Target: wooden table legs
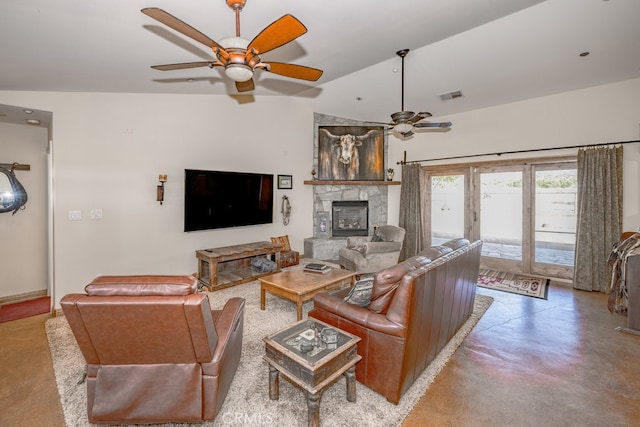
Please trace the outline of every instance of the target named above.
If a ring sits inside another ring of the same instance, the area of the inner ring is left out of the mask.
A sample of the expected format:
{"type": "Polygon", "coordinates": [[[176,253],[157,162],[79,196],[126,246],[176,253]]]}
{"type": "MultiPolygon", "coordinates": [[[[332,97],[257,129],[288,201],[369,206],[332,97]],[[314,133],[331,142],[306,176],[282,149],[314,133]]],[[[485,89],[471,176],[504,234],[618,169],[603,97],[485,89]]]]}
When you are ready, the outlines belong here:
{"type": "MultiPolygon", "coordinates": [[[[308,427],[319,427],[320,403],[324,388],[314,393],[305,390],[305,394],[307,402],[308,414],[308,427]]],[[[349,402],[356,402],[355,364],[342,374],[346,377],[346,397],[349,402]]],[[[269,364],[269,398],[272,400],[279,400],[279,370],[269,364]]]]}
{"type": "Polygon", "coordinates": [[[346,379],[346,390],[347,400],[350,402],[356,402],[356,393],[355,370],[355,365],[349,368],[344,374],[346,379]]]}

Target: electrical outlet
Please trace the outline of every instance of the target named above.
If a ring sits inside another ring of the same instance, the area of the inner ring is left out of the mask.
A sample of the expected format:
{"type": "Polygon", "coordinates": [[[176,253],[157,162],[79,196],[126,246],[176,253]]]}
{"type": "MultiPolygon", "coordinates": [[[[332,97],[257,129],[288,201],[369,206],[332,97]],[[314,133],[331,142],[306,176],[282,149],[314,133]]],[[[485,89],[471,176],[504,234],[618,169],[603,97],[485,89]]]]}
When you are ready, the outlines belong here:
{"type": "Polygon", "coordinates": [[[68,212],[68,217],[70,221],[78,221],[82,219],[82,212],[79,210],[72,210],[68,212]]]}
{"type": "Polygon", "coordinates": [[[90,216],[92,220],[98,219],[102,219],[103,217],[102,209],[94,209],[90,211],[90,216]]]}

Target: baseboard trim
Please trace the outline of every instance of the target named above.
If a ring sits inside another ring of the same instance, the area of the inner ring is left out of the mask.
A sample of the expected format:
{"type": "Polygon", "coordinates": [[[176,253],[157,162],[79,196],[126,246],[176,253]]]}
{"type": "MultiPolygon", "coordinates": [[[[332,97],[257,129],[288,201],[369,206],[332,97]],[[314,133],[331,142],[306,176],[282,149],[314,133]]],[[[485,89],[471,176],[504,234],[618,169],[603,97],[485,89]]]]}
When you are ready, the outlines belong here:
{"type": "Polygon", "coordinates": [[[0,305],[15,303],[48,296],[47,288],[42,290],[34,291],[21,294],[8,296],[4,297],[0,297],[0,305]]]}

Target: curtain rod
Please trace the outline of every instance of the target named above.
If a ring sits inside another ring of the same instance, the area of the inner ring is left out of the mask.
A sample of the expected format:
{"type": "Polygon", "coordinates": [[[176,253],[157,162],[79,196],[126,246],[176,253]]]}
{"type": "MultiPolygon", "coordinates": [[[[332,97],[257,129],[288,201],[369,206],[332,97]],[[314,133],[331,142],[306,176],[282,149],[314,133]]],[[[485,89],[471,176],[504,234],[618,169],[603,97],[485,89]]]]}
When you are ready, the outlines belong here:
{"type": "Polygon", "coordinates": [[[500,152],[481,154],[475,154],[459,156],[431,159],[413,160],[407,161],[406,157],[408,152],[404,151],[404,159],[396,163],[402,165],[410,163],[418,163],[430,161],[450,160],[466,158],[488,156],[494,155],[499,156],[506,154],[514,154],[532,152],[567,149],[577,148],[592,147],[600,145],[610,145],[634,143],[639,143],[640,140],[633,140],[629,141],[624,141],[593,145],[594,144],[586,145],[582,145],[558,147],[545,148],[522,150],[500,152]]]}

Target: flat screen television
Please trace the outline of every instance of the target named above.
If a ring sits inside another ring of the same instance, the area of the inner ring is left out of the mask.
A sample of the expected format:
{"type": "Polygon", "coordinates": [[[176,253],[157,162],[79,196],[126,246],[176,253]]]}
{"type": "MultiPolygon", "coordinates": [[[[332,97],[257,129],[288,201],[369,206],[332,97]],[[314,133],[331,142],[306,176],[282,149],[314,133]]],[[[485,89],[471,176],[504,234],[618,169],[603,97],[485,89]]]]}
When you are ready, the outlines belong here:
{"type": "Polygon", "coordinates": [[[185,169],[185,193],[184,232],[273,223],[273,184],[274,178],[272,174],[213,171],[185,169]]]}

